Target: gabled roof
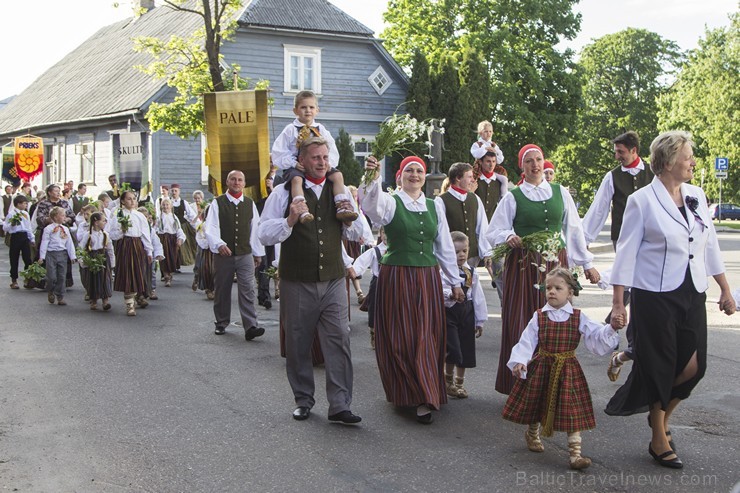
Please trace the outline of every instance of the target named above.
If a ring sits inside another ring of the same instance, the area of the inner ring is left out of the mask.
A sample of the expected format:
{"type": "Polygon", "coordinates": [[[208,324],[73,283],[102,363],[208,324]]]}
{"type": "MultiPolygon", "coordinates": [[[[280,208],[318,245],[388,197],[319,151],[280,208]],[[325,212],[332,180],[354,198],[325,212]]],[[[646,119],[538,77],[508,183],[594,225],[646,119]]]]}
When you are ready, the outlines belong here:
{"type": "Polygon", "coordinates": [[[27,130],[41,125],[45,126],[73,121],[82,121],[135,112],[146,106],[165,85],[162,80],[156,80],[133,67],[137,65],[148,65],[151,61],[150,54],[133,52],[133,39],[140,36],[151,36],[166,39],[171,35],[188,35],[202,25],[202,17],[163,6],[152,9],[139,17],[121,21],[103,28],[49,69],[0,111],[0,134],[27,130]]]}
{"type": "Polygon", "coordinates": [[[373,37],[373,31],[326,0],[252,0],[239,19],[240,24],[250,26],[258,26],[284,28],[293,30],[354,35],[366,37],[373,37]]]}

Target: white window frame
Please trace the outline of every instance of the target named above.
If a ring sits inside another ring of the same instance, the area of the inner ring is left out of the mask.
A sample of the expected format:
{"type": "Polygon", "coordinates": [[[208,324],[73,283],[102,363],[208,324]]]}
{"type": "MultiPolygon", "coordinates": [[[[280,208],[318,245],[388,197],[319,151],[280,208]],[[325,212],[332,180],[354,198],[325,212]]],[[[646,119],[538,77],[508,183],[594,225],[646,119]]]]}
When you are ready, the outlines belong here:
{"type": "MultiPolygon", "coordinates": [[[[375,139],[375,135],[365,134],[351,134],[350,138],[352,145],[355,158],[365,158],[371,155],[370,150],[370,145],[375,139]],[[361,152],[356,150],[356,143],[362,143],[363,139],[368,145],[367,152],[361,152]]],[[[381,166],[380,173],[381,171],[381,184],[385,178],[385,171],[384,166],[381,166]]],[[[364,159],[360,166],[364,169],[364,159]]],[[[379,158],[383,159],[384,157],[379,158]]]]}
{"type": "Polygon", "coordinates": [[[79,183],[95,186],[95,142],[93,134],[85,134],[79,136],[79,143],[74,145],[74,151],[77,156],[79,156],[79,183]],[[85,165],[85,161],[89,161],[90,171],[89,176],[84,173],[85,165]]]}
{"type": "Polygon", "coordinates": [[[370,84],[379,95],[383,95],[383,94],[393,83],[393,81],[386,71],[381,67],[383,66],[378,66],[377,68],[367,79],[370,84]],[[379,75],[383,77],[387,82],[382,87],[377,85],[376,79],[379,75]]]}
{"type": "Polygon", "coordinates": [[[322,48],[316,47],[297,45],[284,44],[284,92],[295,94],[303,90],[310,90],[317,94],[322,94],[321,79],[321,58],[322,48]],[[303,70],[304,64],[301,62],[307,58],[313,59],[313,70],[312,81],[313,87],[309,88],[303,86],[304,77],[303,70]],[[291,57],[297,56],[301,61],[299,68],[299,88],[295,88],[291,87],[291,57]]]}

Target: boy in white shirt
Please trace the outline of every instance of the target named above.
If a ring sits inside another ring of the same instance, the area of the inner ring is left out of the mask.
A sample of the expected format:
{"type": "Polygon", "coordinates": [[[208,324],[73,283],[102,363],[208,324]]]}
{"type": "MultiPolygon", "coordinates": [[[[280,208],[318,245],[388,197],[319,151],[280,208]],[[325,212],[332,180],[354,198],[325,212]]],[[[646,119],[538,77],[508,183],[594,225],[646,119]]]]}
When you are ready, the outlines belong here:
{"type": "Polygon", "coordinates": [[[35,240],[32,231],[30,219],[27,209],[29,201],[25,195],[19,194],[14,197],[12,205],[3,224],[3,230],[10,235],[10,246],[9,250],[10,264],[11,289],[20,289],[17,283],[19,258],[22,256],[25,270],[32,263],[31,254],[31,247],[35,246],[35,240]]]}
{"type": "Polygon", "coordinates": [[[498,146],[492,139],[493,133],[493,127],[491,122],[486,120],[478,123],[478,131],[479,137],[477,141],[472,144],[470,151],[472,156],[477,160],[482,158],[488,152],[492,152],[496,154],[496,162],[500,165],[504,159],[503,153],[498,146]]]}
{"type": "Polygon", "coordinates": [[[39,263],[44,263],[46,270],[46,289],[48,293],[48,300],[52,305],[56,301],[58,305],[65,305],[64,296],[66,288],[67,264],[69,260],[76,263],[76,255],[73,241],[69,228],[64,225],[66,218],[66,210],[55,205],[50,211],[50,218],[52,222],[44,228],[40,246],[39,263]]]}

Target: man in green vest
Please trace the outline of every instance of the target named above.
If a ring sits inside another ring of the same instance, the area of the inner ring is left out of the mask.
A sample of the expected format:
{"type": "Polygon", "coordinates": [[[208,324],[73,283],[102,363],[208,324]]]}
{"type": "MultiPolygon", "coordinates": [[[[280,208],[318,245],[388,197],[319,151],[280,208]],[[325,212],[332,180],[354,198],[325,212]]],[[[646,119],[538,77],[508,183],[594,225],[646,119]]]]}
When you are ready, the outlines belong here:
{"type": "Polygon", "coordinates": [[[488,221],[482,200],[476,194],[470,191],[475,181],[473,173],[473,168],[469,163],[459,162],[453,164],[448,171],[450,187],[446,192],[435,198],[435,202],[440,203],[443,207],[450,231],[458,231],[463,233],[468,237],[469,249],[468,265],[474,269],[478,266],[480,260],[491,256],[491,247],[485,237],[485,232],[488,226],[488,221]]]}
{"type": "Polygon", "coordinates": [[[264,254],[264,248],[257,238],[257,228],[259,221],[259,214],[253,201],[244,195],[245,177],[241,171],[233,170],[227,176],[227,192],[215,198],[211,203],[209,212],[205,222],[205,234],[208,241],[209,248],[213,254],[214,272],[214,295],[215,335],[223,335],[230,323],[231,305],[231,292],[235,274],[237,280],[239,309],[245,334],[245,340],[249,341],[264,334],[264,328],[257,327],[257,315],[255,307],[255,269],[260,263],[264,254]]]}
{"type": "Polygon", "coordinates": [[[306,201],[293,202],[290,193],[290,184],[283,183],[275,187],[265,203],[259,229],[259,238],[263,245],[281,244],[279,271],[281,292],[280,303],[280,318],[285,330],[286,360],[287,375],[297,406],[293,412],[293,419],[307,420],[314,403],[314,380],[311,351],[314,338],[317,334],[325,361],[327,399],[329,403],[328,420],[349,424],[358,423],[362,419],[351,411],[353,377],[348,316],[348,302],[344,279],[346,274],[342,259],[342,237],[357,241],[362,233],[360,221],[344,224],[335,218],[337,208],[357,210],[353,201],[334,202],[331,186],[326,186],[326,173],[329,169],[329,149],[325,140],[320,137],[312,137],[303,141],[299,149],[298,161],[305,169],[304,193],[306,201]],[[306,211],[314,215],[315,221],[302,223],[298,220],[306,211]]]}
{"type": "MultiPolygon", "coordinates": [[[[614,147],[614,157],[620,164],[605,175],[590,207],[583,219],[584,233],[587,245],[594,241],[602,229],[610,212],[612,219],[610,235],[615,250],[620,233],[627,197],[641,188],[650,184],[654,176],[650,169],[639,157],[639,135],[633,131],[628,131],[611,140],[614,147]]],[[[630,322],[626,331],[628,346],[624,352],[615,352],[610,360],[608,375],[611,381],[616,381],[619,375],[620,369],[624,361],[632,360],[633,354],[633,337],[632,326],[630,322]]],[[[629,290],[625,289],[624,294],[624,301],[625,307],[629,302],[629,290]]],[[[610,323],[611,313],[606,317],[606,323],[610,323]]]]}
{"type": "Polygon", "coordinates": [[[89,197],[86,196],[87,188],[85,184],[79,183],[77,189],[77,193],[72,196],[72,205],[73,211],[75,215],[79,214],[82,208],[87,205],[90,201],[89,197]]]}

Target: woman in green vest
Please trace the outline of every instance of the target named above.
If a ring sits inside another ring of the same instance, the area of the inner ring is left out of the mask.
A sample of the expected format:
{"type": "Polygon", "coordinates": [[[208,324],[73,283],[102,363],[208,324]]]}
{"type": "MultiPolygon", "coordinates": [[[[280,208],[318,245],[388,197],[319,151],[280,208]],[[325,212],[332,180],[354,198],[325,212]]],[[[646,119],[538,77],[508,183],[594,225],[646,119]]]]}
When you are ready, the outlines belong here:
{"type": "Polygon", "coordinates": [[[566,268],[570,262],[583,267],[587,278],[594,284],[599,278],[598,271],[590,265],[594,256],[587,250],[580,218],[574,202],[567,189],[556,183],[548,183],[544,177],[544,156],[542,150],[534,144],[527,144],[519,152],[519,165],[524,173],[524,180],[500,201],[485,236],[494,247],[506,242],[512,249],[505,259],[504,270],[504,287],[502,311],[502,340],[495,388],[500,393],[509,394],[514,384],[514,377],[507,367],[513,346],[517,344],[523,331],[534,312],[545,304],[545,294],[538,286],[545,278],[539,266],[544,265],[547,273],[558,264],[566,268]],[[522,237],[541,231],[548,231],[559,235],[562,248],[557,253],[557,261],[546,261],[539,253],[523,248],[522,237]]]}
{"type": "MultiPolygon", "coordinates": [[[[382,191],[377,175],[371,183],[360,188],[363,209],[374,224],[385,227],[387,251],[381,259],[377,283],[374,319],[376,335],[376,355],[387,400],[397,406],[416,406],[416,420],[424,425],[432,422],[432,410],[438,410],[447,400],[443,374],[446,344],[445,318],[441,274],[450,285],[459,286],[459,275],[454,248],[444,212],[434,201],[425,197],[422,190],[425,182],[426,166],[421,158],[411,155],[401,162],[400,169],[402,180],[401,189],[392,195],[382,191]]],[[[378,161],[371,155],[366,163],[366,169],[378,171],[378,161]]],[[[453,298],[463,301],[464,296],[461,288],[453,288],[453,298]]]]}

